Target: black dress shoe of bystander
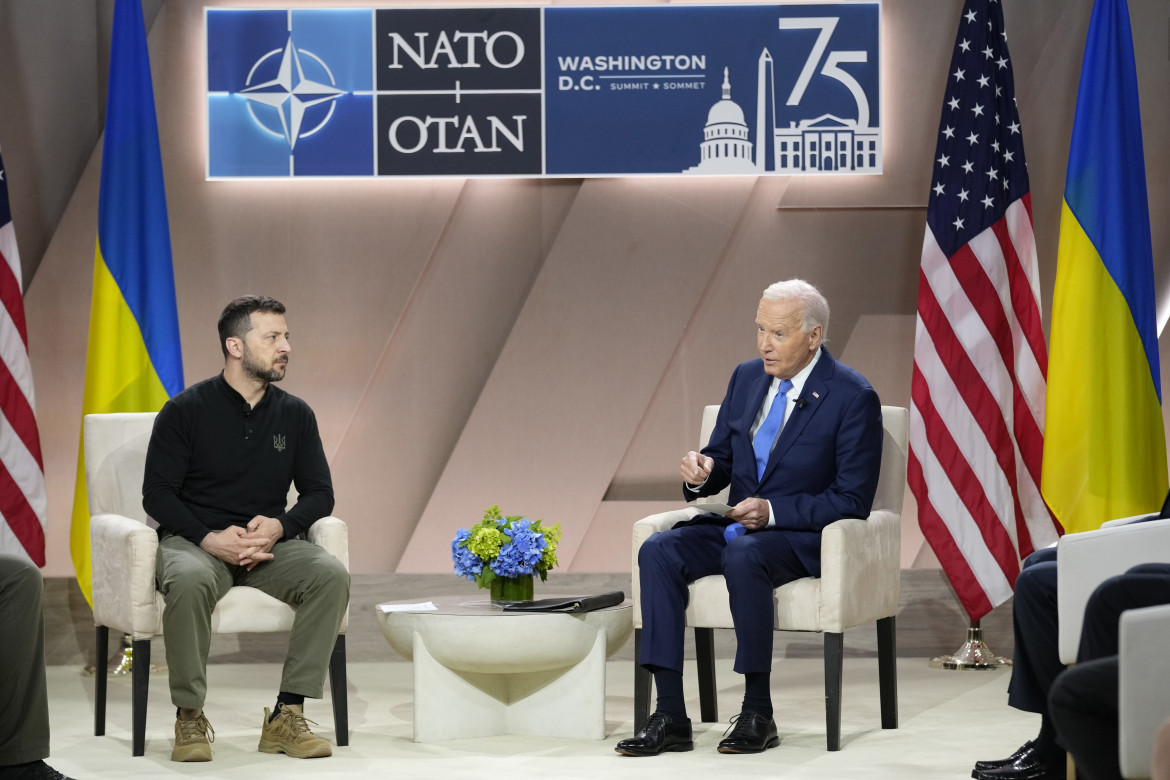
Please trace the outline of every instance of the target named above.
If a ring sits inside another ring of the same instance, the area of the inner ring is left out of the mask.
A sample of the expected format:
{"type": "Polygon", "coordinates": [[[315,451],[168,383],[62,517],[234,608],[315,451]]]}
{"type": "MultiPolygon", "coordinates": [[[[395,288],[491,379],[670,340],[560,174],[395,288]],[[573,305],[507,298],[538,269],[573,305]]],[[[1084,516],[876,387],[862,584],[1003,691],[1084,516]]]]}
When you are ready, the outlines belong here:
{"type": "Polygon", "coordinates": [[[1032,750],[1011,763],[987,770],[973,772],[974,780],[1065,780],[1067,773],[1067,761],[1063,753],[1056,757],[1039,758],[1032,750]]]}
{"type": "Polygon", "coordinates": [[[984,760],[976,761],[974,767],[972,777],[976,777],[975,772],[984,771],[1004,766],[1013,763],[1027,754],[1034,750],[1034,743],[1030,740],[1020,747],[1012,754],[1006,758],[994,760],[984,760]]]}

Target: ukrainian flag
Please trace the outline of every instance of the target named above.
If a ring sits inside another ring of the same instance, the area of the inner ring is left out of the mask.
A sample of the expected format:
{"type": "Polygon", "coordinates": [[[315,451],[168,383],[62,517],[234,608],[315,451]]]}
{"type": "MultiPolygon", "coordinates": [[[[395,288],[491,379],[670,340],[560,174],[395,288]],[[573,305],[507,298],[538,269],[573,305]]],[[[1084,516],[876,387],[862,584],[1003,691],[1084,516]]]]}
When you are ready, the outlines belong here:
{"type": "MultiPolygon", "coordinates": [[[[84,414],[157,410],[184,385],[165,192],[145,30],[140,0],[116,0],[114,17],[100,189],[99,212],[83,408],[84,414]]],[[[92,577],[88,504],[83,461],[79,452],[70,546],[79,585],[91,603],[92,577]]]]}
{"type": "Polygon", "coordinates": [[[1094,530],[1105,520],[1158,510],[1167,490],[1167,462],[1162,412],[1151,243],[1136,73],[1126,0],[1096,0],[1090,22],[1075,114],[1063,205],[1053,306],[1042,482],[1042,493],[1067,532],[1094,530]]]}

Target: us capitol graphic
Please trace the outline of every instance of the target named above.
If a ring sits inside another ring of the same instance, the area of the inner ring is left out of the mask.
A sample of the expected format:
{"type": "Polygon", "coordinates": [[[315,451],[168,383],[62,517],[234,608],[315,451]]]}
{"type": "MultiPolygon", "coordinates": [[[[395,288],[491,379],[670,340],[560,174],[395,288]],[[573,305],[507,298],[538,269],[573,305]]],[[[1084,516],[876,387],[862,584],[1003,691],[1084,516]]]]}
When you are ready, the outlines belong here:
{"type": "Polygon", "coordinates": [[[759,59],[755,138],[762,139],[772,136],[772,162],[768,165],[764,154],[753,154],[753,144],[749,139],[749,129],[742,108],[732,100],[728,68],[724,68],[721,100],[714,104],[709,111],[700,150],[700,163],[682,172],[689,174],[758,174],[768,172],[778,173],[827,174],[841,171],[858,172],[878,172],[878,161],[881,156],[881,129],[869,126],[869,106],[863,93],[854,92],[858,107],[858,119],[843,119],[831,114],[824,114],[816,118],[790,122],[787,128],[776,127],[774,67],[770,52],[764,48],[759,59]],[[765,109],[772,105],[771,116],[765,109]]]}

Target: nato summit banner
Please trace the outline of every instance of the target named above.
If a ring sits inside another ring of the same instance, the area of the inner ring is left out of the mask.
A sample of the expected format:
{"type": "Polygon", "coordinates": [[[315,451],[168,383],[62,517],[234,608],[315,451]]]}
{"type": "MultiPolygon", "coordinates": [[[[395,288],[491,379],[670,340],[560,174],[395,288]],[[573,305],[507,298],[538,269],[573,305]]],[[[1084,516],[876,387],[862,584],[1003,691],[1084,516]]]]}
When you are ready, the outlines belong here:
{"type": "Polygon", "coordinates": [[[457,176],[564,177],[660,174],[709,175],[876,174],[883,167],[880,97],[880,1],[768,5],[482,8],[206,9],[207,60],[208,178],[457,176]]]}

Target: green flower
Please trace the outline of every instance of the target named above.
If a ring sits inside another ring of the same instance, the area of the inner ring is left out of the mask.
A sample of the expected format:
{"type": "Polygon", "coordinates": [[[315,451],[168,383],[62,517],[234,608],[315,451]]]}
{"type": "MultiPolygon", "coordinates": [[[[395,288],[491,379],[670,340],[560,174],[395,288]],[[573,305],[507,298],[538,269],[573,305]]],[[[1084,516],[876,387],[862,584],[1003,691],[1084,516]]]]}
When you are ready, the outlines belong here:
{"type": "Polygon", "coordinates": [[[541,560],[537,565],[537,569],[542,572],[546,572],[554,568],[558,562],[556,552],[559,542],[563,535],[563,531],[559,522],[550,527],[542,527],[541,529],[547,546],[543,552],[541,560]]]}

